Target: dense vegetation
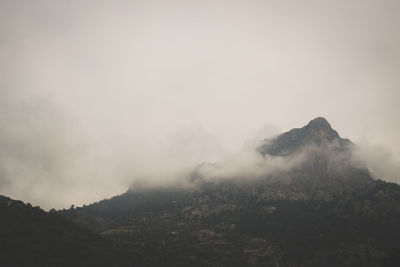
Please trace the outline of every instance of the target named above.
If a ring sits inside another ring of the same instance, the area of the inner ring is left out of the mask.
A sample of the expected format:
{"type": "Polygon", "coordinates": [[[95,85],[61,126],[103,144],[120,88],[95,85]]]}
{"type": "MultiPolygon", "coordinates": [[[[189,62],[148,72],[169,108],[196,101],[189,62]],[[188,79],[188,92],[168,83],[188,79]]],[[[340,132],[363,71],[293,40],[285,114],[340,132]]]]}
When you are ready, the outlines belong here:
{"type": "Polygon", "coordinates": [[[148,266],[314,266],[398,266],[400,247],[400,186],[393,184],[377,181],[370,184],[368,189],[363,194],[347,199],[339,198],[327,201],[318,198],[306,200],[274,200],[262,199],[258,194],[249,194],[249,188],[225,184],[200,192],[191,192],[171,189],[131,192],[87,207],[66,211],[65,215],[82,224],[91,225],[97,232],[111,237],[118,244],[128,249],[138,263],[148,266]]]}
{"type": "Polygon", "coordinates": [[[38,207],[32,207],[20,201],[13,200],[0,195],[0,266],[14,267],[35,266],[114,266],[124,266],[123,263],[126,259],[122,252],[119,252],[113,247],[111,242],[57,214],[45,212],[38,207]]]}

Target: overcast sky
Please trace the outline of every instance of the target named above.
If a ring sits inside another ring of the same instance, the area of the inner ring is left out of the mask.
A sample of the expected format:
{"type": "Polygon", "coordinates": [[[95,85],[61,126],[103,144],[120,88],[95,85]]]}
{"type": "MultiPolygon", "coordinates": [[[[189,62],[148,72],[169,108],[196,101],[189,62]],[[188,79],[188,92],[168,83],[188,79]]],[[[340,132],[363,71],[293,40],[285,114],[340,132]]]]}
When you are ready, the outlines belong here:
{"type": "Polygon", "coordinates": [[[47,208],[89,203],[125,191],[135,178],[153,181],[168,180],[178,172],[204,161],[215,161],[239,149],[245,144],[294,127],[301,127],[317,116],[324,116],[342,136],[364,145],[370,160],[391,180],[395,180],[400,161],[400,0],[326,0],[194,1],[188,0],[98,1],[32,1],[0,0],[0,193],[47,208]]]}

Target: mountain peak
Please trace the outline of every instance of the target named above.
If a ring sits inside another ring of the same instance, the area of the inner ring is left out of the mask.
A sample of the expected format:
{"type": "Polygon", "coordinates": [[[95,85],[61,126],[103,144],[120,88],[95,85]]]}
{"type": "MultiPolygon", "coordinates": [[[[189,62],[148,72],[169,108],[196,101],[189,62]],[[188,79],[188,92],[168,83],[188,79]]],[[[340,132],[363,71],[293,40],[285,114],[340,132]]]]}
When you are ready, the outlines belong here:
{"type": "Polygon", "coordinates": [[[334,130],[326,119],[322,117],[317,117],[309,122],[307,125],[301,128],[296,128],[282,134],[271,140],[265,140],[264,144],[258,150],[264,155],[268,154],[276,156],[277,155],[284,156],[282,155],[287,155],[299,149],[300,148],[310,144],[319,145],[323,143],[330,142],[337,140],[341,141],[342,140],[337,132],[334,130]]]}
{"type": "Polygon", "coordinates": [[[329,141],[340,138],[337,132],[334,130],[326,119],[322,117],[317,117],[309,122],[306,126],[305,126],[300,130],[303,130],[305,135],[307,135],[313,140],[319,142],[325,139],[329,141]]]}
{"type": "Polygon", "coordinates": [[[329,123],[325,118],[321,117],[317,117],[309,122],[306,127],[322,129],[332,129],[330,124],[329,123]]]}

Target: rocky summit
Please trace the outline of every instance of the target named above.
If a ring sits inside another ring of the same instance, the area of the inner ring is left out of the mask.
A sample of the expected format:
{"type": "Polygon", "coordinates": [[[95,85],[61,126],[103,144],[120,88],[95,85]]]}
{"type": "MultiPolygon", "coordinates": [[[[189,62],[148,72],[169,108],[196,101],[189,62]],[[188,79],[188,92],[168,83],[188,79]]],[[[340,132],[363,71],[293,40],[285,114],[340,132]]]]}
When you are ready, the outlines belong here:
{"type": "Polygon", "coordinates": [[[337,132],[333,129],[325,118],[319,117],[312,120],[305,126],[299,129],[293,129],[271,140],[266,139],[259,149],[259,150],[263,155],[282,156],[288,155],[310,145],[316,145],[331,144],[335,142],[342,146],[349,145],[351,142],[347,139],[342,139],[337,132]]]}

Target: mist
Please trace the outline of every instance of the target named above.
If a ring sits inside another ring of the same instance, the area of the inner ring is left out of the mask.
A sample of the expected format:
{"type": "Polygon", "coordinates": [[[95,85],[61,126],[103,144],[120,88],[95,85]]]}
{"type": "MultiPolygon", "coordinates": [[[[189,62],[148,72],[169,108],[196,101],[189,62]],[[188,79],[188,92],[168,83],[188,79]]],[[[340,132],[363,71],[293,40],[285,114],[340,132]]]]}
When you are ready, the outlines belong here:
{"type": "Polygon", "coordinates": [[[400,159],[396,157],[392,150],[382,145],[372,144],[365,141],[364,143],[360,143],[354,153],[356,158],[364,162],[370,171],[371,174],[374,178],[384,180],[390,182],[400,183],[400,159]]]}
{"type": "MultiPolygon", "coordinates": [[[[0,2],[0,193],[46,208],[59,208],[85,204],[123,192],[138,180],[151,184],[163,184],[178,181],[203,162],[224,162],[224,166],[237,166],[237,169],[226,168],[226,174],[251,169],[261,160],[251,150],[258,141],[295,127],[300,127],[317,116],[324,116],[340,134],[356,143],[366,141],[383,149],[366,149],[361,153],[377,176],[397,182],[400,153],[400,104],[399,75],[400,63],[399,2],[394,0],[344,1],[178,1],[8,1],[0,2]]],[[[280,160],[265,163],[279,167],[280,160]]]]}

